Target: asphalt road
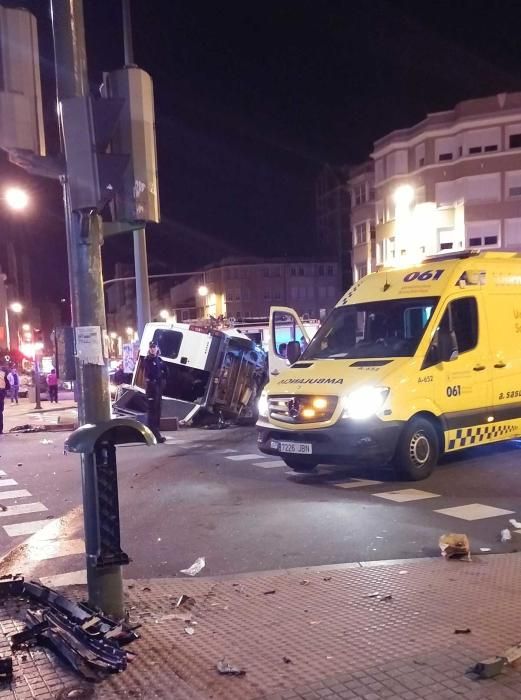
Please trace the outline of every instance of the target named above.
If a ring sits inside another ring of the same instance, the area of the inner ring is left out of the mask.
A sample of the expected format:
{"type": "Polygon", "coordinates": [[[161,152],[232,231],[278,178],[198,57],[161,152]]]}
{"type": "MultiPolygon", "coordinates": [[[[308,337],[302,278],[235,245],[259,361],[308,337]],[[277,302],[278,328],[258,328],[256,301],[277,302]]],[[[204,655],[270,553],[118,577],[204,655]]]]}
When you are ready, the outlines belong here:
{"type": "MultiPolygon", "coordinates": [[[[322,468],[316,475],[295,475],[278,461],[257,452],[254,429],[235,428],[222,431],[187,430],[171,434],[169,443],[153,448],[128,446],[118,449],[122,546],[134,560],[124,575],[134,578],[176,575],[200,556],[206,557],[206,566],[200,575],[215,575],[326,564],[395,559],[439,555],[438,538],[444,532],[467,533],[475,553],[486,547],[495,553],[517,550],[521,545],[521,534],[513,533],[511,541],[500,543],[500,531],[509,526],[509,518],[521,519],[521,441],[471,449],[445,459],[429,479],[414,483],[397,482],[391,471],[322,468]],[[444,509],[465,507],[460,511],[436,512],[444,509]]],[[[0,554],[11,552],[0,573],[15,569],[34,576],[55,577],[84,569],[81,511],[81,479],[78,456],[63,454],[64,433],[39,434],[1,436],[0,450],[0,504],[8,510],[0,510],[0,554]]]]}

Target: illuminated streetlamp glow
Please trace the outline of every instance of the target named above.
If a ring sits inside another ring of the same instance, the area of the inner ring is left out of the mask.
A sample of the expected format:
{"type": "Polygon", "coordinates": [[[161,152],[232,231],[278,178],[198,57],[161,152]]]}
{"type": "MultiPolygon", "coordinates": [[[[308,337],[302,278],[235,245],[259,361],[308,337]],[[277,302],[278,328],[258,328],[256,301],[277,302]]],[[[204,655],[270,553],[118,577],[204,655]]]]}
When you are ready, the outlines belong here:
{"type": "Polygon", "coordinates": [[[23,305],[19,302],[12,302],[10,305],[10,309],[15,313],[21,313],[23,310],[23,305]]]}
{"type": "Polygon", "coordinates": [[[115,332],[111,332],[110,334],[110,338],[112,339],[116,339],[117,337],[117,333],[115,332]]]}
{"type": "Polygon", "coordinates": [[[22,330],[25,332],[29,332],[31,329],[31,328],[30,324],[26,323],[25,322],[22,326],[22,330]]]}
{"type": "Polygon", "coordinates": [[[167,320],[170,316],[168,310],[164,309],[162,309],[159,313],[160,318],[164,320],[167,320]]]}
{"type": "Polygon", "coordinates": [[[396,207],[403,208],[409,207],[412,203],[414,199],[414,189],[410,184],[405,184],[398,187],[394,192],[393,197],[396,207]]]}
{"type": "Polygon", "coordinates": [[[201,285],[198,289],[198,294],[203,297],[208,295],[208,287],[205,285],[201,285]]]}
{"type": "Polygon", "coordinates": [[[8,187],[4,192],[4,198],[6,203],[9,208],[15,211],[21,211],[26,209],[29,203],[29,197],[26,191],[18,187],[8,187]]]}
{"type": "Polygon", "coordinates": [[[134,334],[134,329],[131,327],[127,327],[126,330],[127,335],[129,336],[133,336],[134,334]]]}

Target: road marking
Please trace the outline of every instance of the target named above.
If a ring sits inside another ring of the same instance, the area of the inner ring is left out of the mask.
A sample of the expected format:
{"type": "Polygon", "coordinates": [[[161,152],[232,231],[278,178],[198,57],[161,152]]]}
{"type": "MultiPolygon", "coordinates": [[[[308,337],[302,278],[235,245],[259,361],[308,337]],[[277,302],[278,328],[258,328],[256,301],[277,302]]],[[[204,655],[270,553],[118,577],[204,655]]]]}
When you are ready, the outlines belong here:
{"type": "Polygon", "coordinates": [[[416,489],[399,489],[401,490],[371,494],[377,497],[400,503],[431,498],[440,497],[440,494],[437,494],[416,489]]]}
{"type": "Polygon", "coordinates": [[[0,479],[0,488],[3,487],[10,486],[14,486],[19,485],[17,481],[13,479],[0,479]]]}
{"type": "Polygon", "coordinates": [[[37,512],[47,511],[48,509],[45,505],[39,502],[35,502],[33,503],[23,504],[19,504],[11,506],[7,506],[5,511],[0,511],[0,517],[7,517],[26,514],[37,512]]]}
{"type": "Polygon", "coordinates": [[[15,498],[19,498],[30,497],[31,493],[24,489],[19,490],[7,491],[4,492],[0,491],[0,500],[10,499],[15,498]]]}
{"type": "Polygon", "coordinates": [[[2,470],[0,470],[0,477],[6,476],[6,472],[2,470]]]}
{"type": "Polygon", "coordinates": [[[278,460],[274,460],[263,462],[254,463],[253,466],[260,467],[266,469],[278,468],[286,466],[285,462],[277,459],[278,460]]]}
{"type": "Polygon", "coordinates": [[[244,461],[256,459],[261,459],[266,458],[261,455],[257,453],[258,454],[245,454],[233,455],[226,457],[226,459],[234,461],[244,461]]]}
{"type": "Polygon", "coordinates": [[[218,452],[219,454],[234,453],[238,451],[234,449],[233,449],[226,449],[222,450],[219,450],[218,452]]]}
{"type": "Polygon", "coordinates": [[[41,578],[42,583],[47,586],[53,588],[64,586],[77,585],[83,585],[87,583],[87,575],[86,570],[81,570],[77,571],[67,573],[55,575],[50,577],[45,577],[41,578]]]}
{"type": "Polygon", "coordinates": [[[378,485],[384,483],[376,480],[371,480],[351,478],[348,482],[338,483],[334,483],[335,488],[350,489],[359,488],[369,486],[373,486],[378,485]]]}
{"type": "Polygon", "coordinates": [[[443,509],[435,510],[434,512],[469,521],[477,520],[504,515],[512,514],[514,511],[502,509],[477,503],[443,509]]]}
{"type": "Polygon", "coordinates": [[[40,520],[14,524],[8,525],[4,525],[3,528],[10,537],[33,534],[48,525],[51,521],[47,520],[40,520]]]}
{"type": "Polygon", "coordinates": [[[26,556],[29,561],[43,561],[51,559],[85,553],[85,544],[83,539],[74,539],[63,541],[50,541],[44,542],[36,541],[33,543],[29,542],[26,552],[26,556]]]}

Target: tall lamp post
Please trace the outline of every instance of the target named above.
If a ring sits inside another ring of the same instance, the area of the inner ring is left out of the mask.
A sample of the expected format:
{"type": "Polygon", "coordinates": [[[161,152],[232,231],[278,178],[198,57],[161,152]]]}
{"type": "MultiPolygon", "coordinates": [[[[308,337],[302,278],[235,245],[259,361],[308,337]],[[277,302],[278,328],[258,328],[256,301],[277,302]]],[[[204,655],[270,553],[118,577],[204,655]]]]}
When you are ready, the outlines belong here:
{"type": "MultiPolygon", "coordinates": [[[[10,310],[6,310],[6,333],[7,337],[8,349],[10,349],[11,343],[11,332],[9,311],[10,311],[14,314],[19,315],[23,310],[23,306],[20,302],[16,301],[9,304],[9,309],[10,310]]],[[[16,333],[17,341],[16,346],[18,350],[19,347],[19,335],[18,320],[16,326],[16,333]]]]}

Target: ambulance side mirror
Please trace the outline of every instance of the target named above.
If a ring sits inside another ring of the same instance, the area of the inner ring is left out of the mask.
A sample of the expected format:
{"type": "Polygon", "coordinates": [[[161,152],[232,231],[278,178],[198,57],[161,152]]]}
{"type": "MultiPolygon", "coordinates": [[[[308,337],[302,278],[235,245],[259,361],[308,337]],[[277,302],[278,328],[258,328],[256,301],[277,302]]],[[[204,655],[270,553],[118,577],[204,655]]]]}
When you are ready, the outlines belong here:
{"type": "Polygon", "coordinates": [[[290,341],[287,345],[287,351],[286,356],[291,366],[296,362],[297,362],[300,357],[301,353],[301,347],[299,341],[290,341]]]}

